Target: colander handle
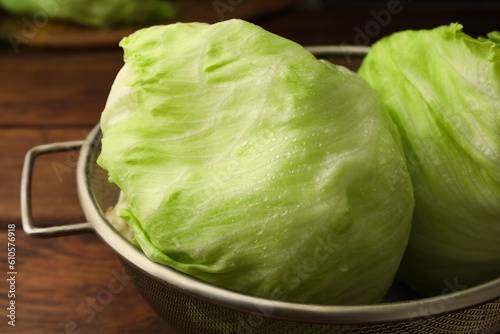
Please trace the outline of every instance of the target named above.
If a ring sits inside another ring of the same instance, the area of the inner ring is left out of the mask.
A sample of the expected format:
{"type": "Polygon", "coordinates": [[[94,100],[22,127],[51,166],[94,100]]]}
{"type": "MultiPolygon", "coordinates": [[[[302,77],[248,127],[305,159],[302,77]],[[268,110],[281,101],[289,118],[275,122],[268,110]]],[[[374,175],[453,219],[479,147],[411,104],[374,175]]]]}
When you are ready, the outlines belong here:
{"type": "Polygon", "coordinates": [[[92,232],[93,228],[89,222],[68,225],[45,227],[35,227],[33,220],[31,198],[31,191],[33,168],[35,160],[40,155],[65,151],[79,150],[85,141],[69,141],[67,142],[55,143],[42,145],[31,148],[26,154],[22,172],[21,187],[21,213],[23,228],[26,234],[32,237],[38,237],[42,238],[53,237],[83,233],[92,232]]]}

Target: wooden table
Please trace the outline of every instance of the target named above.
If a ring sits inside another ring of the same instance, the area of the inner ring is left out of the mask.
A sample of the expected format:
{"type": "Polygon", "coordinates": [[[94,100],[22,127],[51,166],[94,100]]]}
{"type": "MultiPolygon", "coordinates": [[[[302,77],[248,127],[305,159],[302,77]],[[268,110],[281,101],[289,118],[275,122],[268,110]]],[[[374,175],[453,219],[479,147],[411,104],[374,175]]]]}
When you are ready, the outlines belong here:
{"type": "MultiPolygon", "coordinates": [[[[0,46],[0,303],[0,333],[176,333],[157,316],[122,273],[122,267],[114,253],[94,234],[89,234],[49,239],[32,239],[22,231],[20,213],[20,180],[24,155],[29,148],[40,144],[83,139],[98,121],[112,83],[122,64],[122,51],[116,46],[88,49],[39,49],[22,47],[16,54],[10,44],[0,46]],[[7,245],[8,229],[15,229],[15,268],[9,270],[7,245]],[[15,300],[16,314],[15,327],[8,325],[9,300],[15,300]],[[9,271],[15,271],[15,299],[8,297],[10,286],[7,280],[9,271]],[[119,275],[123,289],[113,294],[106,293],[110,282],[114,282],[119,275]]],[[[346,44],[370,44],[395,30],[429,28],[454,21],[462,22],[471,35],[483,35],[498,28],[499,7],[483,8],[470,8],[462,6],[439,7],[431,9],[406,1],[400,1],[400,11],[383,20],[380,15],[388,6],[374,8],[362,7],[294,8],[256,19],[254,22],[271,31],[305,45],[346,44]]],[[[85,220],[78,202],[74,177],[76,157],[74,153],[65,153],[40,157],[35,166],[33,190],[33,212],[38,225],[43,226],[81,222],[85,220]]]]}

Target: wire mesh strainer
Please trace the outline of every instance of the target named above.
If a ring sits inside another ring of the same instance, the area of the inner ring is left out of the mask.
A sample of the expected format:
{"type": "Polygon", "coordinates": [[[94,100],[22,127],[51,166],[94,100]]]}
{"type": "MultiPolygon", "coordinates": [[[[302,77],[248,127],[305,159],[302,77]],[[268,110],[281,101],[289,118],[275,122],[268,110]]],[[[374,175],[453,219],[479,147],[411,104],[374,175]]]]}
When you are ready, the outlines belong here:
{"type": "MultiPolygon", "coordinates": [[[[422,298],[406,288],[395,283],[381,304],[366,306],[331,306],[290,303],[241,294],[205,283],[160,264],[152,262],[135,246],[120,235],[104,217],[104,212],[116,203],[120,190],[108,182],[107,172],[96,164],[96,159],[100,152],[101,132],[97,125],[84,141],[52,144],[35,147],[27,153],[23,172],[21,196],[23,226],[27,234],[40,237],[95,231],[118,255],[122,263],[138,290],[159,316],[181,333],[380,333],[500,333],[500,278],[482,285],[432,298],[422,298]],[[47,228],[34,227],[31,211],[31,178],[34,161],[37,155],[81,147],[77,171],[77,183],[80,202],[89,223],[47,228]]],[[[367,48],[327,47],[310,47],[312,52],[356,71],[367,48]]]]}

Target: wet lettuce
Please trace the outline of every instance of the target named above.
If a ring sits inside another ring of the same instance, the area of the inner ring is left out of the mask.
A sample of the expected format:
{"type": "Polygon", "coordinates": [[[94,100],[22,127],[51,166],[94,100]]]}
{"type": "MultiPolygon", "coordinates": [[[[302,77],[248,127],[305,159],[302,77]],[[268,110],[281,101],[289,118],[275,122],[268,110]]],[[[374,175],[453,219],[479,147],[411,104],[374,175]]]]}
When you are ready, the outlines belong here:
{"type": "Polygon", "coordinates": [[[128,208],[121,211],[121,217],[133,228],[135,240],[149,258],[211,283],[241,292],[282,300],[331,304],[363,304],[378,302],[390,287],[407,243],[414,202],[411,182],[397,130],[386,115],[376,94],[362,78],[345,68],[317,59],[301,46],[241,20],[231,20],[212,25],[197,23],[157,26],[141,30],[122,40],[125,62],[113,85],[101,122],[103,131],[102,152],[97,162],[108,171],[110,180],[120,187],[128,199],[128,208]]]}
{"type": "Polygon", "coordinates": [[[398,127],[402,137],[409,170],[412,176],[416,202],[410,241],[398,274],[399,278],[418,291],[430,295],[440,294],[481,283],[500,276],[500,40],[498,32],[493,32],[486,38],[473,38],[464,33],[461,24],[453,24],[429,30],[403,31],[382,39],[374,45],[363,62],[359,72],[383,98],[387,110],[398,127]]]}

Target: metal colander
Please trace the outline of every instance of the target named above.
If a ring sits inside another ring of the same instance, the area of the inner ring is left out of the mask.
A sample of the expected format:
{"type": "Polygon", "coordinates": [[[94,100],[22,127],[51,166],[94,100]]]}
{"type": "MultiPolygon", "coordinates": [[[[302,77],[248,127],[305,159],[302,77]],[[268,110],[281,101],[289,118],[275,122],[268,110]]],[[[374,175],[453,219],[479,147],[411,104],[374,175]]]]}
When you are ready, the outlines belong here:
{"type": "MultiPolygon", "coordinates": [[[[116,252],[134,284],[147,302],[171,327],[182,333],[375,333],[477,333],[494,334],[500,332],[500,278],[482,285],[432,298],[421,298],[414,292],[395,282],[381,304],[373,305],[349,306],[331,306],[294,303],[273,300],[242,294],[209,284],[165,266],[151,261],[134,245],[119,234],[104,217],[104,212],[116,203],[120,190],[108,181],[107,172],[96,164],[96,159],[100,152],[101,130],[97,125],[84,141],[49,144],[35,147],[27,153],[23,170],[21,197],[23,227],[27,234],[36,237],[48,237],[93,231],[116,252]],[[34,226],[31,209],[31,179],[34,161],[38,155],[72,149],[80,149],[77,173],[77,183],[80,202],[88,222],[80,224],[41,228],[34,226]]],[[[310,47],[315,54],[356,71],[367,48],[327,47],[310,47]]]]}

